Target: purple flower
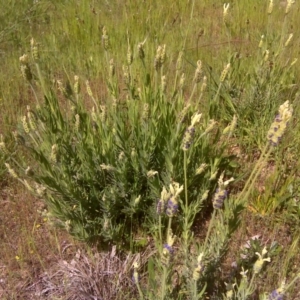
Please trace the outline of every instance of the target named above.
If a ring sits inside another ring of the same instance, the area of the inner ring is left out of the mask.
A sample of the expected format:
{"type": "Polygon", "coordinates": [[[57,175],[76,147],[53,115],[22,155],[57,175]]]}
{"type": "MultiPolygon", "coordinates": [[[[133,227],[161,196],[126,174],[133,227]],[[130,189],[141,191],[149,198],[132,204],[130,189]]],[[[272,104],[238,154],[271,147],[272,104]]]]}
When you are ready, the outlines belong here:
{"type": "Polygon", "coordinates": [[[172,248],[173,247],[167,244],[164,244],[163,246],[164,250],[165,248],[169,253],[171,256],[174,252],[174,249],[172,248]]]}
{"type": "Polygon", "coordinates": [[[165,201],[163,199],[159,199],[158,203],[157,204],[156,211],[158,215],[160,215],[164,213],[165,208],[166,204],[165,206],[165,201]]]}
{"type": "Polygon", "coordinates": [[[173,247],[169,244],[167,243],[163,245],[162,260],[162,264],[166,266],[168,266],[170,263],[173,257],[174,251],[173,247]]]}
{"type": "Polygon", "coordinates": [[[224,189],[217,188],[217,189],[212,200],[213,204],[213,208],[216,209],[220,209],[222,206],[224,201],[228,194],[228,191],[224,189]]]}
{"type": "Polygon", "coordinates": [[[135,284],[139,283],[140,279],[140,275],[135,271],[134,270],[132,277],[132,282],[135,284]]]}
{"type": "Polygon", "coordinates": [[[189,149],[193,141],[193,140],[195,133],[195,128],[192,126],[191,126],[186,129],[183,139],[183,142],[182,149],[186,151],[187,150],[189,149]]]}
{"type": "Polygon", "coordinates": [[[281,139],[286,129],[290,119],[291,119],[293,111],[292,107],[289,105],[289,101],[287,101],[282,105],[280,106],[279,110],[279,114],[277,114],[268,132],[267,137],[267,138],[272,146],[277,146],[281,139]]]}
{"type": "Polygon", "coordinates": [[[166,213],[169,217],[173,217],[177,213],[178,209],[178,203],[175,196],[173,196],[168,200],[167,205],[166,213]]]}
{"type": "Polygon", "coordinates": [[[272,300],[282,300],[284,299],[284,295],[277,289],[273,291],[271,292],[273,293],[269,294],[269,298],[267,299],[272,300]]]}

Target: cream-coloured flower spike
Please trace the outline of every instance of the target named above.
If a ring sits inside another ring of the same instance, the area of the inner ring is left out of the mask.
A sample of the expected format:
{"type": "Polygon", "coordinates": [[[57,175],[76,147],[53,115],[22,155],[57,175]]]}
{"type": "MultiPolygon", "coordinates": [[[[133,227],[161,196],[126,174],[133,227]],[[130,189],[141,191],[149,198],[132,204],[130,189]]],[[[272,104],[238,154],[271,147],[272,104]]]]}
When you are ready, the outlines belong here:
{"type": "Polygon", "coordinates": [[[0,151],[5,155],[9,154],[8,150],[7,149],[4,141],[3,136],[4,135],[0,134],[0,151]]]}
{"type": "Polygon", "coordinates": [[[290,43],[293,37],[293,33],[291,33],[288,38],[287,41],[286,41],[284,46],[287,47],[290,43]]]}
{"type": "Polygon", "coordinates": [[[230,3],[224,3],[223,6],[223,10],[224,14],[229,12],[228,11],[228,10],[230,6],[230,3]]]}
{"type": "Polygon", "coordinates": [[[286,101],[285,103],[281,105],[279,109],[279,113],[275,118],[268,132],[267,137],[271,145],[276,146],[277,146],[283,135],[291,118],[293,113],[293,108],[289,105],[289,101],[286,101]]]}
{"type": "Polygon", "coordinates": [[[231,65],[229,62],[225,67],[221,74],[220,79],[221,84],[223,82],[224,82],[225,79],[228,73],[231,66],[231,65]]]}
{"type": "Polygon", "coordinates": [[[74,85],[73,90],[74,88],[74,92],[77,96],[79,93],[79,77],[80,76],[76,75],[74,77],[74,85]]]}
{"type": "Polygon", "coordinates": [[[167,201],[169,199],[170,195],[168,191],[166,190],[165,186],[164,186],[161,193],[161,198],[163,201],[167,201]]]}
{"type": "Polygon", "coordinates": [[[139,281],[139,275],[138,270],[140,267],[140,255],[138,255],[134,262],[132,266],[134,270],[133,275],[134,282],[137,284],[139,281]]]}
{"type": "Polygon", "coordinates": [[[173,196],[176,197],[183,191],[183,185],[179,186],[179,183],[175,182],[174,181],[171,185],[170,183],[170,191],[173,196]]]}
{"type": "Polygon", "coordinates": [[[171,247],[172,247],[175,241],[176,237],[176,235],[173,235],[172,231],[170,230],[168,233],[167,240],[167,244],[171,247]]]}
{"type": "Polygon", "coordinates": [[[182,73],[181,77],[180,78],[179,84],[179,88],[182,89],[184,85],[185,81],[185,73],[182,73]]]}
{"type": "Polygon", "coordinates": [[[200,201],[204,201],[208,198],[209,192],[209,190],[206,190],[203,194],[200,201]]]}
{"type": "Polygon", "coordinates": [[[285,103],[280,106],[279,111],[280,114],[282,118],[282,121],[288,122],[290,118],[291,118],[293,113],[293,109],[290,105],[288,99],[285,103]]]}
{"type": "Polygon", "coordinates": [[[296,64],[298,60],[298,58],[295,58],[290,65],[291,68],[294,64],[296,64]]]}
{"type": "Polygon", "coordinates": [[[5,165],[8,171],[11,176],[17,179],[18,177],[18,176],[14,169],[7,163],[5,163],[5,165]]]}
{"type": "Polygon", "coordinates": [[[247,276],[248,270],[244,270],[243,266],[242,268],[242,271],[239,273],[241,274],[243,278],[247,279],[247,276]]]}
{"type": "Polygon", "coordinates": [[[228,12],[230,5],[229,3],[224,3],[223,8],[223,20],[226,21],[228,14],[228,12]]]}
{"type": "Polygon", "coordinates": [[[117,170],[113,167],[114,166],[103,164],[101,164],[100,166],[102,170],[113,171],[117,170]]]}
{"type": "Polygon", "coordinates": [[[205,253],[201,252],[198,257],[197,260],[197,265],[193,272],[193,279],[196,281],[198,281],[205,267],[204,264],[204,262],[202,262],[204,254],[205,253]]]}
{"type": "Polygon", "coordinates": [[[199,123],[200,120],[202,116],[202,114],[196,113],[192,116],[191,121],[191,126],[193,126],[198,123],[199,123]]]}
{"type": "Polygon", "coordinates": [[[166,206],[166,205],[168,201],[171,196],[169,192],[166,190],[165,186],[164,186],[161,192],[161,195],[159,200],[157,204],[156,210],[158,215],[160,215],[165,212],[166,206]]]}
{"type": "Polygon", "coordinates": [[[139,43],[138,46],[138,52],[139,58],[143,60],[145,58],[144,45],[147,39],[146,37],[144,41],[139,43]]]}
{"type": "Polygon", "coordinates": [[[279,294],[284,294],[286,290],[286,278],[284,278],[281,282],[281,284],[279,288],[278,287],[277,292],[281,293],[279,294]]]}
{"type": "Polygon", "coordinates": [[[140,262],[139,264],[138,258],[133,264],[133,268],[136,269],[138,269],[140,266],[140,262]]]}
{"type": "Polygon", "coordinates": [[[286,11],[285,9],[285,14],[288,14],[290,12],[292,4],[296,3],[295,2],[295,0],[287,0],[286,11]]]}
{"type": "Polygon", "coordinates": [[[34,192],[34,190],[27,181],[27,179],[26,181],[24,178],[23,183],[27,189],[31,192],[34,192]]]}
{"type": "Polygon", "coordinates": [[[237,124],[237,119],[236,115],[234,115],[231,123],[223,130],[223,134],[226,135],[226,134],[231,135],[235,129],[237,124]]]}
{"type": "Polygon", "coordinates": [[[163,75],[161,78],[161,89],[164,94],[166,92],[167,84],[166,75],[163,75]]]}
{"type": "Polygon", "coordinates": [[[223,186],[226,187],[230,182],[234,181],[234,179],[232,176],[230,179],[224,182],[223,181],[223,186]]]}
{"type": "Polygon", "coordinates": [[[203,80],[201,87],[201,92],[202,94],[205,90],[207,86],[207,77],[205,76],[204,75],[203,80]]]}
{"type": "Polygon", "coordinates": [[[269,58],[269,54],[270,52],[267,48],[264,53],[264,61],[268,61],[269,58]]]}
{"type": "Polygon", "coordinates": [[[271,14],[273,10],[274,5],[273,0],[270,0],[268,8],[268,12],[267,10],[268,14],[271,14]]]}
{"type": "Polygon", "coordinates": [[[197,63],[197,67],[195,72],[194,79],[195,83],[199,83],[201,81],[202,69],[202,64],[201,60],[198,60],[197,63]]]}
{"type": "Polygon", "coordinates": [[[174,243],[176,236],[173,235],[172,230],[168,230],[167,243],[166,242],[163,246],[162,256],[161,259],[162,259],[162,263],[166,266],[168,266],[172,258],[174,251],[173,247],[172,247],[174,243]]]}
{"type": "Polygon", "coordinates": [[[196,112],[192,117],[191,120],[191,124],[186,130],[183,137],[182,144],[182,150],[186,151],[191,147],[195,133],[195,124],[197,124],[200,120],[202,116],[203,115],[196,112]]]}
{"type": "Polygon", "coordinates": [[[266,247],[264,247],[261,254],[257,252],[255,253],[258,257],[258,258],[253,267],[253,270],[255,274],[261,273],[260,272],[263,266],[264,262],[270,262],[271,260],[271,258],[270,257],[266,258],[264,258],[268,251],[267,251],[266,247]]]}
{"type": "Polygon", "coordinates": [[[218,168],[214,173],[212,173],[209,179],[209,181],[215,180],[219,170],[218,168]]]}
{"type": "Polygon", "coordinates": [[[28,63],[28,55],[24,54],[20,57],[19,58],[20,63],[24,64],[28,63]]]}
{"type": "Polygon", "coordinates": [[[102,30],[102,43],[105,50],[106,52],[110,47],[110,43],[109,38],[106,27],[104,26],[102,30]]]}
{"type": "Polygon", "coordinates": [[[58,147],[57,144],[54,144],[51,148],[50,161],[54,164],[58,163],[57,162],[58,147]]]}
{"type": "Polygon", "coordinates": [[[90,97],[93,97],[93,92],[92,91],[88,80],[86,80],[85,84],[86,82],[86,88],[87,92],[90,97]]]}
{"type": "Polygon", "coordinates": [[[36,60],[39,58],[39,53],[37,44],[35,40],[33,39],[35,38],[31,38],[30,43],[31,47],[31,51],[33,59],[36,60]]]}
{"type": "Polygon", "coordinates": [[[141,197],[141,195],[139,195],[134,201],[134,206],[138,205],[140,201],[141,197]]]}
{"type": "Polygon", "coordinates": [[[207,134],[211,132],[215,127],[217,124],[217,123],[214,119],[210,119],[212,120],[209,120],[208,125],[203,134],[207,134]]]}
{"type": "Polygon", "coordinates": [[[133,55],[130,45],[128,45],[127,54],[127,64],[130,65],[132,64],[133,60],[133,55]]]}
{"type": "Polygon", "coordinates": [[[197,258],[197,262],[199,265],[202,261],[204,254],[202,251],[197,258]]]}
{"type": "Polygon", "coordinates": [[[150,178],[156,175],[157,173],[158,175],[158,172],[153,170],[151,170],[147,172],[147,177],[150,178]]]}
{"type": "Polygon", "coordinates": [[[265,36],[263,35],[262,34],[258,47],[261,48],[262,48],[264,41],[265,36]]]}
{"type": "Polygon", "coordinates": [[[228,190],[226,188],[229,183],[235,179],[233,177],[228,180],[224,182],[223,180],[224,176],[224,171],[219,178],[218,181],[218,188],[217,188],[212,200],[213,205],[214,209],[220,209],[222,206],[228,194],[228,190]]]}
{"type": "Polygon", "coordinates": [[[197,168],[195,173],[197,174],[195,175],[200,175],[204,170],[205,172],[205,168],[206,169],[208,165],[204,163],[203,163],[197,168]]]}

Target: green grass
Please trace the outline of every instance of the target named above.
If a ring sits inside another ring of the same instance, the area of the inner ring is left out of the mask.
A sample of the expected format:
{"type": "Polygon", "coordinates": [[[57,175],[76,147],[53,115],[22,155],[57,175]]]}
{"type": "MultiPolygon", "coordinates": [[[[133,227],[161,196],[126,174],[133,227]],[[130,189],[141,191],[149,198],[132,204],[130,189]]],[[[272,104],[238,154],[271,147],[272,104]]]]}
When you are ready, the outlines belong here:
{"type": "MultiPolygon", "coordinates": [[[[228,16],[223,21],[223,3],[219,1],[114,1],[34,1],[1,1],[0,24],[1,57],[0,92],[0,131],[8,151],[0,156],[0,178],[3,186],[4,214],[8,212],[12,219],[5,218],[8,228],[15,228],[15,220],[18,224],[19,249],[9,252],[9,231],[5,230],[4,264],[16,271],[16,256],[21,257],[17,264],[20,270],[31,273],[28,286],[37,281],[34,270],[25,263],[30,257],[30,244],[38,254],[35,263],[39,269],[55,273],[55,260],[62,257],[59,241],[48,224],[49,245],[54,247],[51,264],[38,249],[44,238],[36,238],[32,229],[41,217],[34,204],[26,200],[17,206],[7,204],[8,189],[16,182],[6,174],[6,162],[19,174],[16,195],[22,194],[28,182],[35,189],[35,182],[48,188],[43,198],[35,192],[33,199],[46,200],[51,219],[78,239],[110,249],[114,243],[120,251],[115,266],[123,259],[124,276],[119,282],[111,275],[112,288],[102,289],[97,284],[101,277],[87,276],[79,281],[82,290],[103,297],[126,295],[127,299],[203,299],[207,296],[228,300],[231,289],[237,299],[271,299],[266,296],[287,277],[288,299],[297,299],[297,271],[293,266],[299,264],[299,254],[295,250],[299,244],[299,205],[298,172],[299,142],[299,90],[300,68],[295,59],[299,58],[299,2],[294,3],[287,14],[285,5],[276,2],[271,14],[267,13],[268,3],[264,1],[230,3],[228,16]],[[293,115],[277,148],[265,148],[268,131],[280,107],[288,99],[293,106],[293,115]],[[164,203],[170,199],[181,208],[177,216],[155,214],[156,205],[163,187],[170,193],[164,203]],[[227,189],[220,179],[224,171],[226,181],[233,175],[235,181],[230,183],[230,193],[221,210],[212,209],[211,201],[227,189]],[[190,141],[185,130],[191,125],[191,117],[198,112],[203,114],[200,123],[192,126],[197,129],[189,151],[182,151],[182,140],[190,141]],[[271,258],[258,275],[253,267],[265,245],[271,258]],[[240,259],[240,247],[256,233],[262,237],[246,249],[246,260],[240,259]],[[166,53],[162,67],[155,71],[159,45],[165,45],[166,53]],[[25,81],[20,70],[21,65],[31,69],[34,78],[25,81]],[[198,59],[202,62],[200,82],[193,81],[198,59]],[[171,191],[174,180],[184,187],[179,197],[171,191]],[[232,121],[237,116],[237,127],[226,135],[222,132],[232,121]],[[31,37],[35,40],[39,55],[38,60],[30,47],[31,37]],[[22,118],[25,114],[32,131],[27,135],[22,118]],[[195,175],[196,170],[203,162],[208,165],[201,175],[195,175]],[[144,59],[139,58],[138,44],[144,42],[144,59]],[[109,36],[109,49],[104,46],[103,27],[109,36]],[[180,122],[181,113],[188,104],[185,122],[180,122]],[[239,274],[243,267],[248,269],[248,280],[239,274]],[[39,128],[30,125],[30,114],[34,116],[39,128]],[[211,132],[206,131],[212,119],[217,122],[211,132]],[[29,55],[28,64],[18,60],[24,54],[29,55]],[[101,163],[114,167],[114,172],[101,168],[101,163]],[[132,269],[133,253],[141,255],[132,269]],[[134,284],[128,279],[133,275],[142,279],[134,284]],[[158,174],[148,178],[146,173],[154,169],[158,174]],[[203,75],[207,77],[207,86],[202,91],[203,75]],[[174,246],[170,229],[178,236],[174,246]],[[77,92],[75,75],[79,76],[80,88],[77,92]],[[21,212],[32,216],[23,222],[21,212]],[[112,62],[115,68],[114,76],[109,75],[112,62]],[[180,79],[184,72],[186,80],[182,87],[180,79]],[[126,162],[121,163],[120,155],[123,151],[126,162]],[[116,295],[114,288],[119,286],[121,295],[116,295]],[[224,67],[231,65],[223,79],[224,67]],[[234,260],[237,265],[236,270],[229,266],[234,260]],[[171,247],[177,250],[172,260],[171,247]],[[26,171],[29,164],[35,173],[26,171]],[[182,53],[181,67],[177,59],[182,53]],[[294,37],[285,45],[292,32],[294,37]],[[18,131],[17,144],[13,138],[18,131]],[[96,287],[88,291],[89,284],[96,287]],[[112,105],[117,99],[117,108],[112,105]]],[[[18,282],[24,282],[24,278],[12,275],[4,280],[2,287],[5,299],[17,299],[18,282]]],[[[84,275],[90,267],[99,270],[99,264],[92,258],[99,257],[92,252],[72,264],[84,275]]],[[[64,299],[68,297],[68,285],[58,286],[61,278],[53,276],[57,292],[64,299]]],[[[68,275],[70,265],[60,268],[72,287],[79,283],[68,275]]],[[[106,267],[107,256],[103,255],[100,262],[106,267]]],[[[30,291],[22,297],[31,297],[30,291]]]]}

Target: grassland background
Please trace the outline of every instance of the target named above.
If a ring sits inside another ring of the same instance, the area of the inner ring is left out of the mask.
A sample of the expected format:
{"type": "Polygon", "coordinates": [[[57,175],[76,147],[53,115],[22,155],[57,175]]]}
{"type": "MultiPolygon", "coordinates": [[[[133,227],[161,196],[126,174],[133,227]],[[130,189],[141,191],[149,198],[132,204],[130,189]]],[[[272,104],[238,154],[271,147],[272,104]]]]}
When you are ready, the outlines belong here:
{"type": "MultiPolygon", "coordinates": [[[[184,50],[184,72],[192,78],[197,62],[200,58],[204,65],[204,69],[211,82],[220,75],[224,67],[237,53],[243,61],[240,71],[250,69],[256,66],[258,45],[263,34],[268,36],[270,43],[278,43],[282,35],[285,41],[290,33],[295,34],[291,45],[277,61],[283,65],[299,57],[300,47],[300,6],[297,0],[286,21],[284,21],[285,2],[276,1],[271,17],[267,13],[268,1],[259,0],[255,1],[230,1],[230,13],[227,27],[223,21],[223,2],[211,0],[195,1],[194,11],[191,18],[192,1],[69,1],[24,1],[1,1],[0,24],[0,133],[6,136],[7,144],[13,143],[11,133],[16,127],[20,117],[26,110],[26,105],[34,103],[32,91],[22,77],[20,70],[19,57],[30,50],[30,38],[34,38],[39,46],[43,75],[51,81],[60,79],[65,81],[78,74],[83,80],[89,80],[93,90],[99,99],[104,99],[107,93],[105,82],[107,71],[107,61],[101,39],[103,25],[108,29],[111,45],[110,55],[117,64],[117,73],[121,74],[122,63],[126,61],[128,42],[137,54],[136,45],[146,39],[145,48],[146,53],[155,53],[158,45],[166,43],[167,55],[166,69],[174,70],[179,51],[184,50]]],[[[47,227],[36,211],[41,204],[20,186],[11,180],[1,162],[0,168],[2,209],[0,213],[1,255],[1,280],[5,278],[5,287],[2,292],[5,299],[34,299],[25,291],[25,287],[35,282],[40,274],[61,258],[67,259],[79,246],[64,233],[47,227]],[[73,244],[71,253],[62,250],[67,243],[73,244]]],[[[273,234],[281,232],[286,254],[293,263],[293,270],[299,268],[299,252],[292,250],[298,248],[299,231],[296,227],[299,223],[299,215],[281,217],[275,214],[262,217],[254,213],[248,218],[249,234],[256,234],[259,230],[256,224],[269,223],[273,234]]],[[[274,159],[276,167],[280,166],[279,160],[286,158],[293,167],[288,169],[293,175],[291,180],[295,189],[298,181],[297,169],[299,165],[299,111],[295,109],[293,128],[288,134],[274,159]]],[[[240,145],[245,171],[257,157],[257,153],[260,149],[261,137],[268,128],[261,128],[258,120],[249,125],[248,131],[237,137],[236,144],[240,145]]],[[[279,283],[281,263],[278,261],[265,280],[268,287],[274,286],[274,274],[279,283]]],[[[300,78],[299,61],[294,67],[291,82],[297,86],[300,78]]],[[[285,99],[277,99],[280,104],[295,94],[295,90],[287,90],[285,99]]],[[[274,188],[273,183],[265,186],[266,192],[274,188]]],[[[273,110],[268,117],[271,121],[275,115],[273,110]]],[[[288,299],[296,299],[296,287],[293,295],[288,299]]],[[[279,185],[278,190],[288,187],[279,185]]],[[[148,61],[150,67],[154,62],[148,61]]],[[[187,98],[190,92],[187,88],[187,98]]],[[[230,117],[224,115],[225,120],[230,117]]]]}

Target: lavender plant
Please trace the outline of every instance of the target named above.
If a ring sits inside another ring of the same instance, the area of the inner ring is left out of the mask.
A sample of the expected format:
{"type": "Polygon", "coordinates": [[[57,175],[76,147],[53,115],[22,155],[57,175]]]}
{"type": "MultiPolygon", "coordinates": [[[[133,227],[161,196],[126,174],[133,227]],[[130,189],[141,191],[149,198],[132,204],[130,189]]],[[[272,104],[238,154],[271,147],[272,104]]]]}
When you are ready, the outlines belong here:
{"type": "MultiPolygon", "coordinates": [[[[224,172],[218,177],[218,185],[211,198],[213,211],[206,234],[205,240],[197,244],[195,243],[192,225],[195,215],[201,206],[201,200],[207,199],[208,193],[204,194],[198,203],[188,203],[181,200],[182,191],[185,190],[184,200],[188,199],[187,183],[185,169],[185,185],[174,182],[168,189],[164,186],[157,204],[158,222],[157,248],[158,256],[154,264],[148,284],[145,292],[150,298],[169,299],[179,297],[180,292],[185,295],[182,299],[203,299],[205,293],[216,296],[221,294],[214,292],[219,281],[215,274],[226,252],[230,238],[239,223],[238,219],[241,211],[245,207],[254,183],[270,153],[277,145],[285,131],[292,114],[292,109],[287,100],[279,109],[279,113],[272,124],[268,132],[265,150],[246,183],[245,188],[237,198],[228,196],[228,186],[235,179],[224,180],[224,172]],[[174,247],[175,237],[173,234],[174,219],[179,218],[179,211],[184,221],[183,227],[178,237],[180,241],[176,251],[174,247]],[[174,283],[176,271],[180,273],[179,291],[177,294],[174,283]],[[162,220],[164,214],[169,223],[162,234],[162,220]],[[191,249],[196,248],[196,252],[191,249]]],[[[242,253],[242,260],[234,267],[240,271],[239,276],[233,276],[226,284],[227,290],[222,299],[249,299],[255,293],[258,276],[263,270],[264,265],[271,262],[271,252],[275,252],[276,244],[273,244],[269,250],[265,247],[255,252],[255,260],[249,258],[249,254],[242,253]],[[248,263],[244,263],[243,259],[247,259],[248,263]]],[[[196,114],[192,118],[191,124],[184,133],[182,147],[184,154],[184,167],[186,164],[186,153],[194,147],[194,125],[201,120],[201,115],[196,114]]],[[[286,290],[281,287],[270,294],[268,299],[283,299],[283,295],[286,290]]],[[[292,286],[299,276],[295,275],[288,287],[292,286]]],[[[246,246],[248,250],[251,246],[251,241],[247,241],[246,246]]],[[[139,291],[142,299],[144,295],[139,284],[139,291]]],[[[262,299],[266,299],[266,294],[261,294],[262,299]]],[[[253,241],[253,246],[258,238],[257,236],[253,241]]]]}
{"type": "MultiPolygon", "coordinates": [[[[182,84],[175,84],[175,93],[168,88],[168,81],[163,68],[166,58],[166,45],[158,46],[153,65],[144,69],[146,55],[143,42],[136,48],[138,57],[128,47],[127,64],[122,65],[123,78],[118,78],[115,71],[117,67],[110,52],[108,30],[104,28],[102,37],[109,74],[107,81],[108,93],[105,99],[98,99],[90,80],[85,80],[86,93],[81,86],[83,80],[76,74],[72,84],[64,85],[61,80],[49,81],[43,74],[40,68],[41,59],[35,41],[31,40],[31,58],[25,54],[20,60],[21,73],[35,93],[37,103],[36,108],[28,107],[27,113],[21,120],[22,129],[14,133],[16,140],[16,148],[23,148],[32,160],[30,173],[26,172],[28,161],[15,163],[17,156],[12,156],[9,162],[9,169],[11,173],[14,168],[18,168],[18,177],[28,189],[46,201],[50,213],[60,226],[65,227],[74,237],[89,242],[103,241],[121,244],[130,244],[137,232],[133,226],[138,222],[142,226],[138,229],[145,232],[156,219],[156,211],[165,206],[168,218],[176,215],[180,200],[175,195],[156,208],[157,201],[163,186],[170,186],[174,181],[185,183],[185,204],[181,207],[189,217],[179,219],[179,227],[184,226],[186,245],[188,245],[188,233],[201,207],[208,204],[203,194],[215,186],[217,174],[226,169],[230,172],[229,164],[232,158],[225,154],[226,143],[215,121],[201,116],[195,99],[198,93],[196,84],[201,81],[201,66],[199,62],[196,70],[192,95],[186,103],[182,91],[182,84]],[[202,173],[198,170],[205,163],[206,172],[202,173]],[[42,90],[35,91],[36,80],[42,90]],[[44,101],[37,96],[40,92],[44,94],[44,101]],[[90,101],[92,108],[85,106],[85,101],[90,101]],[[191,117],[191,126],[186,124],[191,117]],[[121,93],[121,86],[125,87],[121,93]]],[[[165,225],[165,219],[161,219],[161,226],[165,225]]]]}

